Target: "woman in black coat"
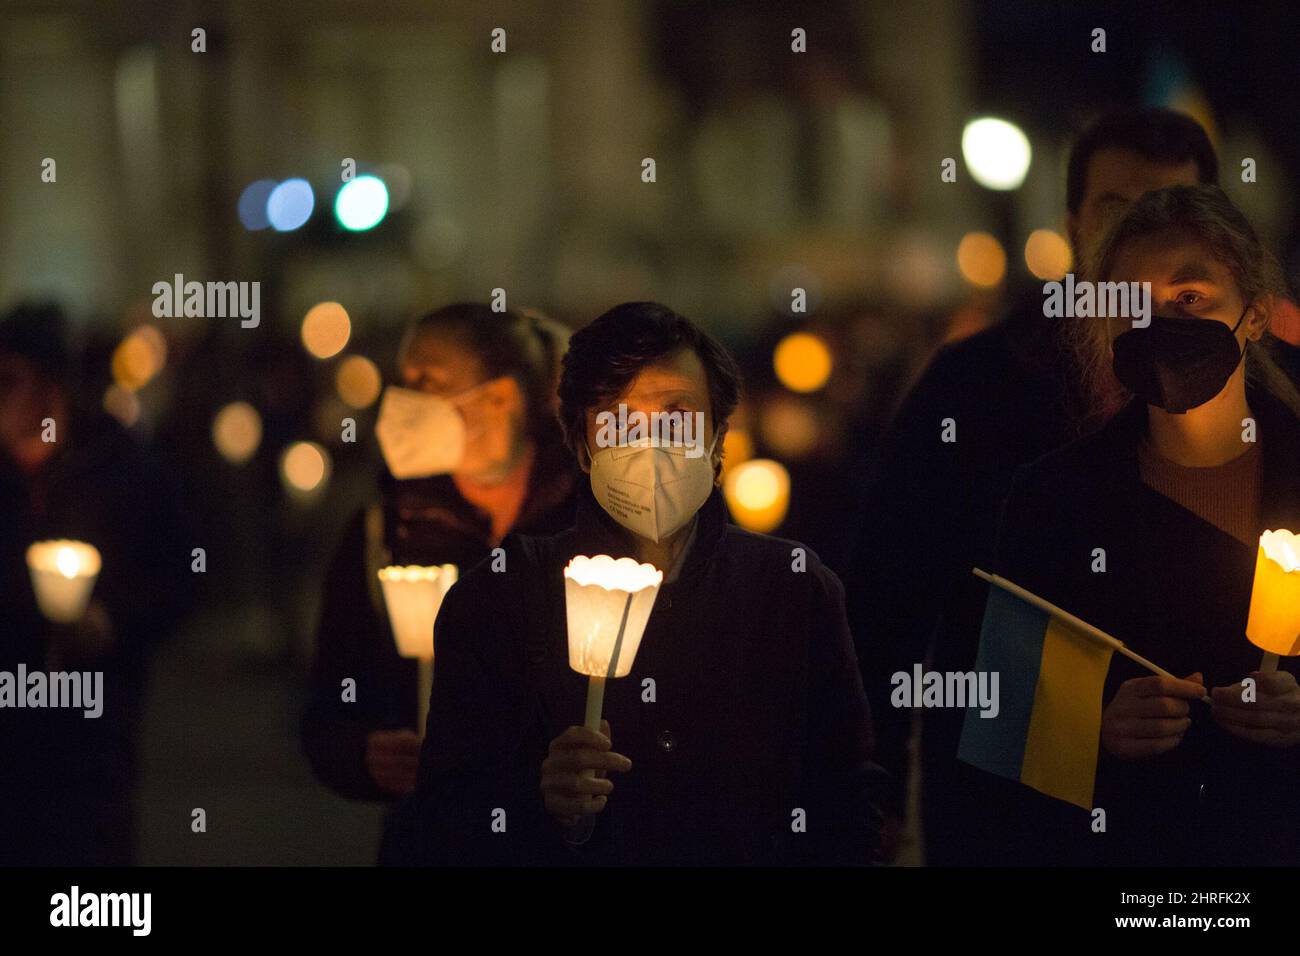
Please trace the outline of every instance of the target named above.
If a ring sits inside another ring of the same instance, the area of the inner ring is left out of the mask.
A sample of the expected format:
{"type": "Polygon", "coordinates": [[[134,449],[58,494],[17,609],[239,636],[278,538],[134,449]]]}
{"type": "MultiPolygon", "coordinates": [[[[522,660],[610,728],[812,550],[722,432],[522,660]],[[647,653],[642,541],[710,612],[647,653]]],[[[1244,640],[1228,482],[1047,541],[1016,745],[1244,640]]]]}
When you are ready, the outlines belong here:
{"type": "Polygon", "coordinates": [[[1300,395],[1264,352],[1269,314],[1282,288],[1279,272],[1244,218],[1215,187],[1179,187],[1146,194],[1117,225],[1098,258],[1099,279],[1151,282],[1153,315],[1150,326],[1124,330],[1121,320],[1110,319],[1118,338],[1096,337],[1098,352],[1112,357],[1113,379],[1096,383],[1099,408],[1125,391],[1135,396],[1102,430],[1021,470],[1007,502],[1001,528],[997,572],[1110,634],[1181,679],[1157,677],[1119,654],[1113,656],[1104,691],[1094,809],[1091,814],[1016,785],[994,809],[1007,856],[999,862],[1172,865],[1300,863],[1300,696],[1295,658],[1283,658],[1277,673],[1261,673],[1261,653],[1245,636],[1259,534],[1267,529],[1300,530],[1300,395]],[[1244,701],[1242,680],[1249,676],[1259,684],[1257,702],[1244,701]]]}
{"type": "Polygon", "coordinates": [[[417,661],[398,656],[376,576],[384,565],[456,565],[464,571],[486,557],[510,530],[548,534],[571,524],[577,473],[555,423],[553,389],[566,334],[548,321],[511,311],[499,313],[482,304],[445,306],[418,319],[406,336],[399,359],[405,405],[382,406],[377,427],[387,466],[380,483],[380,499],[350,520],[325,579],[310,702],[300,726],[303,744],[317,778],[337,792],[350,798],[392,801],[413,792],[419,745],[417,730],[417,661]],[[427,413],[420,410],[421,394],[451,400],[427,413]],[[344,700],[341,686],[347,677],[356,681],[355,700],[344,700]]]}
{"type": "Polygon", "coordinates": [[[503,571],[482,563],[451,588],[437,620],[439,656],[420,768],[414,859],[440,864],[676,864],[862,863],[873,857],[879,827],[873,804],[870,718],[845,617],[843,589],[834,574],[798,543],[748,533],[729,524],[715,483],[726,420],[738,401],[736,366],[722,348],[685,319],[651,302],[617,306],[572,338],[561,383],[561,419],[570,445],[592,477],[573,529],[551,538],[511,538],[503,571]],[[603,734],[581,727],[588,679],[568,668],[563,568],[577,554],[633,557],[663,570],[663,582],[630,674],[607,682],[603,734]],[[699,413],[695,457],[674,448],[606,444],[596,426],[597,414],[621,404],[633,411],[699,413]]]}

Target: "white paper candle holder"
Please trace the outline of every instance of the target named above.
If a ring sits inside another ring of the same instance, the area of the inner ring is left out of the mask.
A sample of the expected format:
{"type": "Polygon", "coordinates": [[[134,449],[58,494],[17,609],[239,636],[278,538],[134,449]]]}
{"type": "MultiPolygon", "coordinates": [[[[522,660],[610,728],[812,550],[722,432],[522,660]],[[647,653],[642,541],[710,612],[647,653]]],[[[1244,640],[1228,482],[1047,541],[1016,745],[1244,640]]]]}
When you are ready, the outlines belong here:
{"type": "Polygon", "coordinates": [[[61,539],[35,542],[27,549],[26,558],[37,602],[42,613],[48,620],[58,623],[72,623],[81,619],[87,607],[101,567],[101,555],[94,546],[80,541],[61,539]]]}
{"type": "Polygon", "coordinates": [[[606,554],[593,557],[575,556],[564,570],[570,668],[589,677],[624,677],[630,672],[663,577],[662,572],[648,564],[640,564],[630,558],[614,559],[606,554]]]}
{"type": "Polygon", "coordinates": [[[407,658],[432,659],[434,655],[434,623],[445,594],[456,580],[458,572],[455,565],[447,564],[439,566],[392,566],[379,569],[378,574],[398,653],[407,658]]]}

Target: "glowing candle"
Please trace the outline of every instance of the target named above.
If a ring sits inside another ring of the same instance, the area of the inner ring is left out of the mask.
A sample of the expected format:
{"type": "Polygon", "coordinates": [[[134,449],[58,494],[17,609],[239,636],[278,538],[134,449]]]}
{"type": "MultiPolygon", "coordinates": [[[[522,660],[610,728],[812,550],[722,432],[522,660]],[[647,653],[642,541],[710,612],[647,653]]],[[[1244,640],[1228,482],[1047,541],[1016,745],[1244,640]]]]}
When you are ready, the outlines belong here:
{"type": "Polygon", "coordinates": [[[1246,631],[1248,640],[1265,651],[1261,670],[1276,670],[1278,656],[1300,656],[1300,536],[1288,530],[1266,531],[1261,535],[1246,631]]]}
{"type": "Polygon", "coordinates": [[[456,565],[446,564],[439,566],[392,566],[379,569],[378,574],[398,652],[401,656],[416,659],[419,667],[417,733],[424,734],[432,685],[434,648],[434,624],[444,596],[457,579],[458,571],[456,565]]]}
{"type": "MultiPolygon", "coordinates": [[[[590,556],[574,556],[564,570],[569,660],[572,669],[589,677],[584,726],[599,733],[606,679],[626,676],[630,672],[664,574],[650,564],[640,564],[630,558],[615,559],[607,555],[590,556]]],[[[568,838],[575,843],[585,842],[594,827],[594,817],[584,817],[568,838]]]]}
{"type": "Polygon", "coordinates": [[[26,559],[38,605],[44,616],[52,622],[70,623],[78,621],[84,614],[101,567],[101,558],[97,548],[83,542],[68,540],[53,540],[33,543],[26,552],[26,559]]]}

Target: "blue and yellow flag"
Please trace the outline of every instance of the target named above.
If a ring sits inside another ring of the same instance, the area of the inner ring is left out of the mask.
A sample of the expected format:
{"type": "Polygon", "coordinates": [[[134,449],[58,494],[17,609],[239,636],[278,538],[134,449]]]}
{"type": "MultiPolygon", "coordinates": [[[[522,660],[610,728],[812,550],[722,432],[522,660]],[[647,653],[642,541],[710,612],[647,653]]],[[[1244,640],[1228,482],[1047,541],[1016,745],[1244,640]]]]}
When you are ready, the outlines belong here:
{"type": "Polygon", "coordinates": [[[1000,707],[995,717],[983,717],[977,709],[968,710],[957,752],[961,760],[1087,810],[1092,809],[1102,709],[1103,687],[1114,648],[995,584],[990,587],[976,666],[978,673],[999,672],[1000,707]]]}

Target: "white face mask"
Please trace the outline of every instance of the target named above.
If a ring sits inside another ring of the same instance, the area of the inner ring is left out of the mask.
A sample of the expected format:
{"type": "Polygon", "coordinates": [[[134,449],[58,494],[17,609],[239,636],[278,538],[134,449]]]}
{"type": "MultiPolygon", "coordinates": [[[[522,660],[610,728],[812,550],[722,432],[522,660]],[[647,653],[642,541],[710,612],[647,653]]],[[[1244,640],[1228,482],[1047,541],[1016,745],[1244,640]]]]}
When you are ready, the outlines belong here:
{"type": "Polygon", "coordinates": [[[688,458],[686,445],[653,447],[649,440],[630,445],[602,448],[591,456],[590,480],[593,494],[603,509],[623,527],[656,543],[685,526],[709,497],[714,484],[713,449],[718,439],[716,435],[706,454],[688,458]]]}
{"type": "Polygon", "coordinates": [[[421,478],[455,471],[465,459],[466,428],[464,419],[457,406],[469,395],[482,386],[476,386],[451,398],[447,398],[396,386],[390,386],[385,390],[376,425],[376,433],[386,464],[396,479],[421,478]]]}

